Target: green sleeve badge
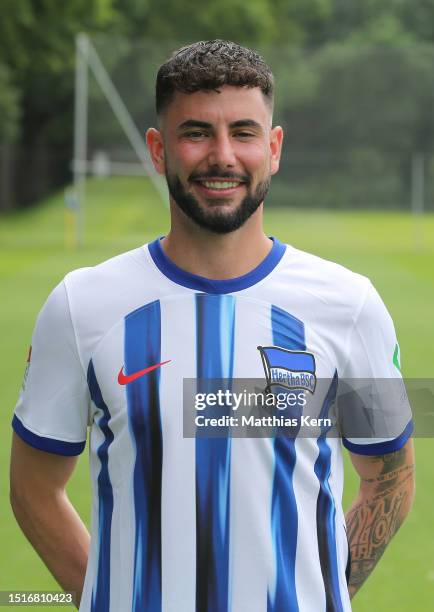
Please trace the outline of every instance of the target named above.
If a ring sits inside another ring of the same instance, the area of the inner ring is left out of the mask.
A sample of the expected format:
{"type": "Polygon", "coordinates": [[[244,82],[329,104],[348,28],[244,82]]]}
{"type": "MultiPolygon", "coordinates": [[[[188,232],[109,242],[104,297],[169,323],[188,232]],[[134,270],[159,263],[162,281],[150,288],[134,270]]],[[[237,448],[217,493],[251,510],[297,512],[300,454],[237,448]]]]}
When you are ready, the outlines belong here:
{"type": "Polygon", "coordinates": [[[393,363],[398,370],[400,373],[401,371],[400,352],[400,348],[398,343],[396,343],[396,344],[393,356],[393,363]]]}

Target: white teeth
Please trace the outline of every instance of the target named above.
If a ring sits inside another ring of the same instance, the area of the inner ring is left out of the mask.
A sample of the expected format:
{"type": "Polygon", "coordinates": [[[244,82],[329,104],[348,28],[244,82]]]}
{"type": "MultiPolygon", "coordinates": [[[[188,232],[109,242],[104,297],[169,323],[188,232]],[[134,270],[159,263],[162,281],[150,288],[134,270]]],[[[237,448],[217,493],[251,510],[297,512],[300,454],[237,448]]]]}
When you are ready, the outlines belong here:
{"type": "Polygon", "coordinates": [[[214,189],[225,189],[237,187],[239,184],[239,182],[221,181],[204,181],[203,183],[207,188],[214,189]]]}

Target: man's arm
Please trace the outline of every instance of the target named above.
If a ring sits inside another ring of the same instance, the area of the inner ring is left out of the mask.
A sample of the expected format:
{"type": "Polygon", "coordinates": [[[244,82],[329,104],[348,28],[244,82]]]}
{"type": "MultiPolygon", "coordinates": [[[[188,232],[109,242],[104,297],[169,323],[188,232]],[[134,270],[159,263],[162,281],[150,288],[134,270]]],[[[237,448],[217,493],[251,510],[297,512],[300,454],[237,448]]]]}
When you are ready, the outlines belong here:
{"type": "Polygon", "coordinates": [[[359,493],[346,515],[347,531],[351,556],[351,568],[349,584],[350,595],[352,598],[372,571],[392,538],[399,528],[410,511],[414,496],[414,454],[413,443],[410,439],[401,450],[392,453],[378,456],[366,456],[350,453],[351,460],[361,479],[359,493]]]}
{"type": "Polygon", "coordinates": [[[65,486],[77,462],[77,457],[68,457],[54,454],[35,449],[24,442],[14,432],[12,445],[10,481],[11,479],[10,499],[14,514],[22,530],[62,588],[76,593],[76,604],[78,608],[81,597],[88,557],[90,539],[88,531],[66,495],[65,486]]]}

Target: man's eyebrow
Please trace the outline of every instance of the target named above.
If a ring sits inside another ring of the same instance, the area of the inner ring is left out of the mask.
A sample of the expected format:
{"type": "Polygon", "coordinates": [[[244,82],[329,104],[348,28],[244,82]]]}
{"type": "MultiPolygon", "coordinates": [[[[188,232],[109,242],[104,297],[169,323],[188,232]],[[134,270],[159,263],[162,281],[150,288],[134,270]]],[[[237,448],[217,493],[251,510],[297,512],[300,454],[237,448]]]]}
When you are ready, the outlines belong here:
{"type": "Polygon", "coordinates": [[[193,119],[190,119],[185,121],[178,126],[178,130],[181,130],[191,128],[197,128],[210,129],[213,127],[211,123],[193,119]]]}
{"type": "MultiPolygon", "coordinates": [[[[211,129],[214,127],[211,123],[194,119],[190,119],[185,121],[178,126],[178,130],[181,130],[193,128],[211,129]]],[[[250,127],[262,130],[262,125],[252,119],[246,119],[241,119],[230,123],[229,126],[232,129],[237,128],[250,127]]]]}
{"type": "Polygon", "coordinates": [[[262,126],[259,123],[252,119],[242,119],[233,122],[229,124],[230,129],[231,128],[252,127],[257,129],[262,130],[262,126]]]}

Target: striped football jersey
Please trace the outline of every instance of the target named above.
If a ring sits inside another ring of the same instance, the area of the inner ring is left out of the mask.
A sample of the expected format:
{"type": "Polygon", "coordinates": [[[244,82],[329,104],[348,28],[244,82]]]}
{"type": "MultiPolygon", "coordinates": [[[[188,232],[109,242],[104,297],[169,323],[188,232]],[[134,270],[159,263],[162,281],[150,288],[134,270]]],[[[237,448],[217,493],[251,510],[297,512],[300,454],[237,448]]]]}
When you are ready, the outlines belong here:
{"type": "MultiPolygon", "coordinates": [[[[305,385],[309,395],[316,383],[321,418],[332,414],[339,379],[401,378],[393,359],[397,343],[391,318],[369,280],[342,267],[273,240],[273,247],[263,262],[248,274],[227,280],[210,280],[184,271],[167,258],[158,240],[93,267],[73,271],[54,289],[40,313],[33,333],[31,359],[13,419],[14,430],[27,444],[52,453],[74,455],[83,452],[89,428],[90,471],[93,491],[91,545],[80,612],[346,612],[351,610],[346,577],[349,555],[342,501],[343,479],[342,444],[355,453],[378,455],[402,448],[411,433],[411,417],[407,403],[395,404],[391,434],[380,439],[337,436],[322,426],[313,436],[184,436],[184,380],[189,379],[258,379],[271,382],[274,375],[286,387],[305,385]]],[[[381,402],[374,409],[381,415],[381,402]]]]}

